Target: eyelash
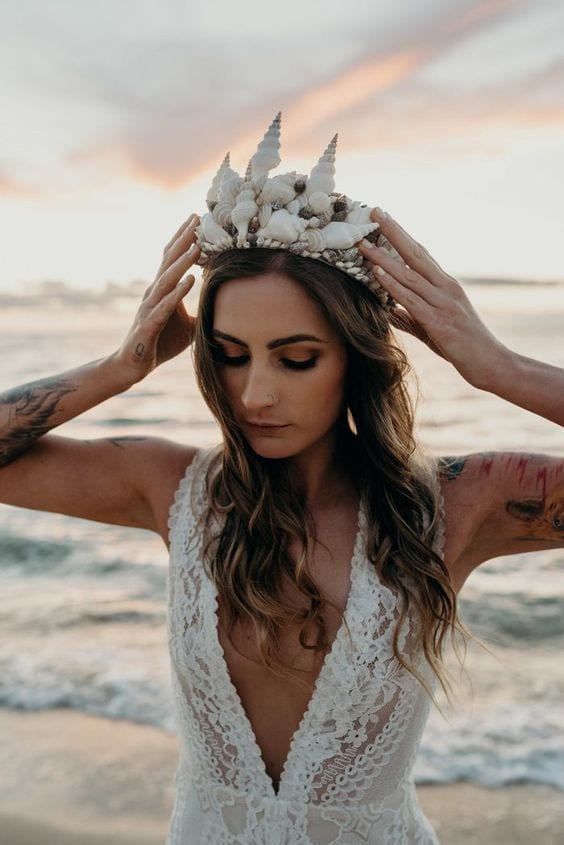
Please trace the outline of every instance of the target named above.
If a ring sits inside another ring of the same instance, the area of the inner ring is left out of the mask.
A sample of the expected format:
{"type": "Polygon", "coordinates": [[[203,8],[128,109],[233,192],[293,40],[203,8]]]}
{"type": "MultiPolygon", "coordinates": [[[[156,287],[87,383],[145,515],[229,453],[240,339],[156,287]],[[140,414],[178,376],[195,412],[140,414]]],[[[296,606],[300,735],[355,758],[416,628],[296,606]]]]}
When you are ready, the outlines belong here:
{"type": "MultiPolygon", "coordinates": [[[[299,362],[286,359],[280,359],[286,368],[293,370],[305,370],[313,368],[316,364],[317,360],[317,355],[307,360],[299,362]]],[[[217,362],[229,366],[243,366],[248,359],[248,356],[230,357],[220,352],[217,355],[217,362]]]]}

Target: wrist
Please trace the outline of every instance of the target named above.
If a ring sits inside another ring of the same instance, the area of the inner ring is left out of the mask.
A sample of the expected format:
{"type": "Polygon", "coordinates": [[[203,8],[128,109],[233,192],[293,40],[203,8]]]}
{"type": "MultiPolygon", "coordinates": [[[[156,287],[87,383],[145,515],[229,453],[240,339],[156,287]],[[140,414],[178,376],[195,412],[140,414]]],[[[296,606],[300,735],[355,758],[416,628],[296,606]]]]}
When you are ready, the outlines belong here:
{"type": "Polygon", "coordinates": [[[113,388],[113,393],[124,392],[144,378],[145,374],[131,367],[124,364],[120,357],[119,352],[115,352],[100,360],[100,367],[103,372],[105,381],[110,388],[113,388]]]}
{"type": "Polygon", "coordinates": [[[481,367],[471,382],[474,387],[495,394],[503,393],[509,384],[514,383],[519,377],[519,360],[521,356],[501,343],[497,342],[493,352],[489,355],[486,363],[481,367]]]}

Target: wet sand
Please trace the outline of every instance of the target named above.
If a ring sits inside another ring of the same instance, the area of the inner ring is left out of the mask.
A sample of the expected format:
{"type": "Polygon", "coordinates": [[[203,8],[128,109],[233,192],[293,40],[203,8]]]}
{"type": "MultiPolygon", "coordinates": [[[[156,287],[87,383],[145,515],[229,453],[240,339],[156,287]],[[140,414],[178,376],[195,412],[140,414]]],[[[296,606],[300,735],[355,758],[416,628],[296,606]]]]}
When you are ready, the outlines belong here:
{"type": "MultiPolygon", "coordinates": [[[[0,709],[0,845],[148,845],[163,845],[174,798],[173,778],[178,750],[177,739],[156,728],[82,714],[71,710],[55,710],[28,714],[0,709]]],[[[518,785],[495,790],[464,783],[442,786],[426,786],[418,788],[419,800],[444,845],[560,845],[564,840],[564,793],[540,785],[518,785]]]]}

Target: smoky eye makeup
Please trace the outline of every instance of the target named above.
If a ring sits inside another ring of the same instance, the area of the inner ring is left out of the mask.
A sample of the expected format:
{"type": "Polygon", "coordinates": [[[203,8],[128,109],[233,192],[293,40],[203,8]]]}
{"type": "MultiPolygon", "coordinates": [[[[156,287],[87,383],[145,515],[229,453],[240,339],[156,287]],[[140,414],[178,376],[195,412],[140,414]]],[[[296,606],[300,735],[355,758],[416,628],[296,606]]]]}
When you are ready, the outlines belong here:
{"type": "MultiPolygon", "coordinates": [[[[249,355],[243,355],[235,356],[226,354],[224,348],[219,344],[214,344],[213,349],[213,356],[216,363],[226,366],[244,366],[249,360],[249,355]]],[[[280,358],[280,361],[285,368],[293,370],[305,370],[313,368],[316,365],[319,355],[314,355],[308,359],[300,360],[296,360],[285,358],[280,358]]]]}

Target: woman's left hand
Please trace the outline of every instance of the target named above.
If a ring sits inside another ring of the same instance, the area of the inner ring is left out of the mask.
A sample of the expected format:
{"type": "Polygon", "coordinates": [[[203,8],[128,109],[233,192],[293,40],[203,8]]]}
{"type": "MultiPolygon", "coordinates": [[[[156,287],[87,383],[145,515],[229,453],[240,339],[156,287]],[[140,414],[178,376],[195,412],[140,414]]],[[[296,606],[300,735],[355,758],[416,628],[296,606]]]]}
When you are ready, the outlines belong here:
{"type": "Polygon", "coordinates": [[[504,358],[512,353],[486,327],[473,307],[459,282],[444,271],[423,246],[415,240],[391,217],[380,217],[379,210],[373,209],[370,218],[379,224],[381,232],[395,249],[401,258],[396,258],[384,249],[372,245],[368,247],[363,243],[356,244],[365,258],[373,264],[374,277],[402,308],[394,308],[391,313],[391,321],[393,325],[419,338],[435,352],[450,362],[467,381],[477,387],[487,388],[496,370],[503,365],[504,358]]]}

